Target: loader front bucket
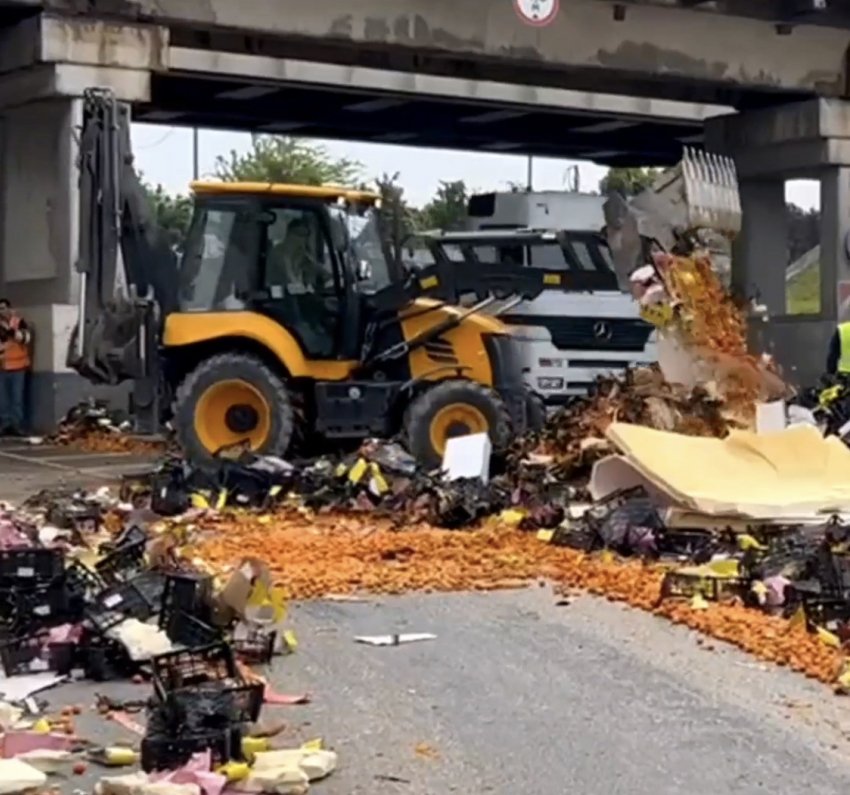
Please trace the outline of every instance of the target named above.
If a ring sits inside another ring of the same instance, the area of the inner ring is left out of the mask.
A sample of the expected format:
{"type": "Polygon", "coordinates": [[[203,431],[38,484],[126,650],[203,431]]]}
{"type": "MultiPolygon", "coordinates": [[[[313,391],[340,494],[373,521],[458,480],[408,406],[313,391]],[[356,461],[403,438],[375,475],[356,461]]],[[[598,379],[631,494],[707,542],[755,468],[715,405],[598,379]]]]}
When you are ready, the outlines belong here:
{"type": "Polygon", "coordinates": [[[621,284],[635,268],[647,263],[649,249],[654,245],[670,252],[678,245],[693,246],[698,232],[709,232],[730,240],[740,232],[742,217],[739,187],[734,163],[730,158],[686,148],[681,162],[659,175],[652,187],[628,200],[616,194],[609,197],[604,206],[606,233],[621,284]]]}
{"type": "Polygon", "coordinates": [[[740,232],[742,215],[739,188],[734,161],[730,158],[686,147],[682,160],[672,169],[660,175],[653,187],[654,193],[669,198],[672,203],[683,208],[682,216],[674,219],[682,233],[700,230],[710,230],[727,238],[734,238],[740,232]]]}

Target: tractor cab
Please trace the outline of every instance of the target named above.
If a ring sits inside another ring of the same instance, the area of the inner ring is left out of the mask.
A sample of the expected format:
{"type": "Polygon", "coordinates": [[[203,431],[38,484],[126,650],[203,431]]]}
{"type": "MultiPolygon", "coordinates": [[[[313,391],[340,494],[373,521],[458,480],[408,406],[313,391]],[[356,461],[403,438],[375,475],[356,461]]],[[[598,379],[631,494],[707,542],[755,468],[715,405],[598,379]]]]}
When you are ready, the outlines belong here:
{"type": "MultiPolygon", "coordinates": [[[[355,359],[359,341],[351,329],[361,329],[363,296],[380,290],[392,281],[392,259],[384,239],[379,195],[338,186],[205,182],[193,182],[194,212],[179,270],[177,314],[245,311],[262,314],[291,331],[308,359],[355,359]]],[[[166,340],[169,323],[186,322],[166,317],[166,340]]]]}

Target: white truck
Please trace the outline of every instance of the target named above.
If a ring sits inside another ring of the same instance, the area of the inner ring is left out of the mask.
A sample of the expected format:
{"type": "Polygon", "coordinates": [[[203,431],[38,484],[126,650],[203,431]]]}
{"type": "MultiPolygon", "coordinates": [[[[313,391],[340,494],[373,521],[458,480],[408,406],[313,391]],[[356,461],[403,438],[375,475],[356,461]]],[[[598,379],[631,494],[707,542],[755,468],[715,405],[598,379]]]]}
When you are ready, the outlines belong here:
{"type": "Polygon", "coordinates": [[[601,233],[605,223],[603,212],[604,196],[554,191],[490,193],[470,197],[466,231],[434,231],[421,234],[432,258],[464,262],[477,269],[490,263],[506,261],[550,269],[581,270],[595,275],[591,292],[546,291],[536,299],[499,310],[500,318],[514,327],[516,337],[524,343],[526,378],[530,387],[549,407],[567,402],[573,396],[585,394],[596,377],[657,360],[654,328],[640,318],[638,305],[629,293],[620,291],[608,245],[601,233]]]}

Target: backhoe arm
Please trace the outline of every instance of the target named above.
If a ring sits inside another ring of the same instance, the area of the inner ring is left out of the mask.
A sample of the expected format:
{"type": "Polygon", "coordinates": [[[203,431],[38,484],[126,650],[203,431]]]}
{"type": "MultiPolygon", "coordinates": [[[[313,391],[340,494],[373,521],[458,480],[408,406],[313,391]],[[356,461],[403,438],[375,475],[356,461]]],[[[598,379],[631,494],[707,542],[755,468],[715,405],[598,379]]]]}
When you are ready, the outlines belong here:
{"type": "Polygon", "coordinates": [[[154,398],[148,393],[156,389],[159,319],[172,309],[176,296],[176,258],[156,220],[132,162],[129,107],[119,104],[109,89],[92,89],[85,91],[79,145],[79,317],[70,342],[67,365],[95,384],[115,385],[130,379],[136,381],[135,399],[138,406],[154,398]]]}

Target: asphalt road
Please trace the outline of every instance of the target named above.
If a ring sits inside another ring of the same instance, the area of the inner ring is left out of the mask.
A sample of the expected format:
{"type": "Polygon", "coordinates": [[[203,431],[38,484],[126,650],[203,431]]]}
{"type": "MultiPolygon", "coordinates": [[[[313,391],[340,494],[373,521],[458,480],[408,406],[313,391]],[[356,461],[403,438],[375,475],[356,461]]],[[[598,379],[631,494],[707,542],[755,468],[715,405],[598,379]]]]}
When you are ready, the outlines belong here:
{"type": "MultiPolygon", "coordinates": [[[[298,652],[275,662],[272,678],[279,692],[311,692],[314,701],[306,706],[266,706],[265,721],[286,720],[290,727],[284,738],[293,744],[319,736],[339,753],[339,771],[313,791],[330,795],[426,795],[449,792],[497,795],[535,794],[636,795],[747,793],[845,793],[850,783],[850,717],[846,701],[798,675],[765,666],[736,651],[699,642],[695,634],[642,613],[585,596],[558,608],[548,587],[513,592],[399,597],[357,603],[317,602],[294,605],[291,619],[299,640],[298,652]],[[438,639],[397,647],[371,647],[353,642],[353,635],[432,631],[438,639]],[[437,756],[416,753],[422,743],[437,756]]],[[[49,694],[54,704],[91,703],[95,688],[120,697],[145,697],[147,685],[94,686],[67,685],[49,694]]],[[[133,736],[86,712],[78,722],[79,734],[100,742],[133,736]]],[[[101,771],[65,781],[62,792],[88,791],[101,771]]]]}
{"type": "Polygon", "coordinates": [[[43,444],[30,444],[26,440],[0,439],[0,500],[15,502],[21,501],[27,496],[47,487],[74,487],[93,488],[108,482],[119,481],[122,475],[145,471],[155,457],[148,455],[132,455],[125,453],[111,453],[95,454],[81,452],[72,448],[43,444]]]}

